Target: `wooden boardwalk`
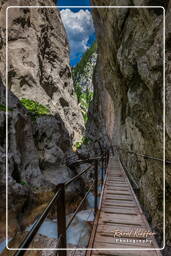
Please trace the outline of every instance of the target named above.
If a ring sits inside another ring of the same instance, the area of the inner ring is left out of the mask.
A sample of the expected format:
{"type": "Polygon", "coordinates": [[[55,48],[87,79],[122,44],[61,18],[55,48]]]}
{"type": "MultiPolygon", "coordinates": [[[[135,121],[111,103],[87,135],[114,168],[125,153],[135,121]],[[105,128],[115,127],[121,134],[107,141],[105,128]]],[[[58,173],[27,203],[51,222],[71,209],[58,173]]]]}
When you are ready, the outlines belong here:
{"type": "Polygon", "coordinates": [[[143,231],[151,231],[148,223],[142,211],[138,201],[133,190],[129,181],[125,173],[119,160],[112,157],[110,159],[105,182],[98,213],[95,221],[88,248],[100,248],[97,250],[87,251],[86,256],[93,256],[102,255],[107,256],[111,255],[116,256],[161,256],[160,251],[156,250],[152,251],[143,249],[154,248],[158,248],[158,246],[153,235],[148,237],[147,239],[142,237],[138,238],[135,233],[136,231],[139,233],[143,231]],[[118,237],[118,232],[132,232],[128,238],[128,234],[123,234],[121,238],[118,237]],[[143,248],[142,251],[136,249],[136,248],[143,248]],[[106,248],[110,248],[110,250],[105,250],[106,248]],[[128,250],[122,250],[123,248],[128,250]],[[135,250],[131,250],[132,247],[135,250]],[[114,248],[117,250],[112,250],[114,248]]]}

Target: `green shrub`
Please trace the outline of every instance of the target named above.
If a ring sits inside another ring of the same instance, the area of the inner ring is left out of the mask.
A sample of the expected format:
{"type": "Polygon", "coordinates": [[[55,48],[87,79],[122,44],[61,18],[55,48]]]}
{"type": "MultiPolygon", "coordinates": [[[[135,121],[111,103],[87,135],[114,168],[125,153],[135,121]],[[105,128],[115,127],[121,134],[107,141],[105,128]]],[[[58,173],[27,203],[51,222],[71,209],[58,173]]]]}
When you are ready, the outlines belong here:
{"type": "Polygon", "coordinates": [[[27,185],[29,184],[25,181],[21,181],[20,184],[23,185],[27,185]]]}
{"type": "Polygon", "coordinates": [[[73,146],[73,149],[75,149],[75,151],[81,148],[82,145],[86,145],[89,144],[90,140],[91,142],[90,138],[83,136],[80,141],[75,142],[73,146]]]}
{"type": "Polygon", "coordinates": [[[77,66],[73,68],[73,73],[74,83],[75,81],[76,76],[77,78],[77,74],[83,73],[84,69],[86,65],[93,53],[95,53],[97,49],[97,45],[96,41],[95,41],[90,48],[87,49],[87,50],[82,57],[80,62],[76,65],[77,66]]]}
{"type": "Polygon", "coordinates": [[[23,98],[22,100],[21,98],[21,102],[24,107],[29,111],[32,117],[37,117],[41,115],[46,115],[50,114],[50,110],[46,107],[42,105],[35,101],[28,99],[23,98]]]}
{"type": "MultiPolygon", "coordinates": [[[[6,105],[0,104],[0,111],[4,111],[5,113],[6,109],[6,105]]],[[[13,109],[9,107],[8,106],[8,111],[13,111],[13,109]]]]}
{"type": "Polygon", "coordinates": [[[79,105],[80,103],[81,110],[84,120],[85,124],[87,122],[88,118],[88,111],[91,100],[92,102],[93,96],[93,92],[89,91],[91,90],[87,88],[86,91],[84,90],[83,89],[77,81],[77,76],[84,73],[84,69],[93,53],[95,53],[97,49],[97,44],[95,41],[90,48],[85,52],[81,60],[72,70],[74,85],[75,92],[78,100],[79,105]]]}
{"type": "Polygon", "coordinates": [[[6,111],[6,106],[1,104],[0,105],[0,111],[6,111]]]}
{"type": "Polygon", "coordinates": [[[82,92],[81,96],[80,97],[80,104],[81,110],[84,120],[85,124],[87,122],[88,118],[88,112],[89,106],[93,98],[93,92],[91,92],[88,88],[86,92],[82,92]]]}

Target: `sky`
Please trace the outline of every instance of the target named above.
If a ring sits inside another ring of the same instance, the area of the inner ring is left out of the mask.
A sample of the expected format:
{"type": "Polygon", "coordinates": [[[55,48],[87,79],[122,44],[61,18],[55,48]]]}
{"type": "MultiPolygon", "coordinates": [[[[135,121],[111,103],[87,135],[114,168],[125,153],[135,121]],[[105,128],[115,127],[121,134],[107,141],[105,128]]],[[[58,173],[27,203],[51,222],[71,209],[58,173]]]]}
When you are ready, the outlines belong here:
{"type": "MultiPolygon", "coordinates": [[[[92,18],[91,13],[91,9],[87,8],[82,9],[70,8],[66,8],[68,7],[61,9],[61,17],[64,24],[66,30],[70,48],[70,62],[71,66],[75,66],[80,60],[85,51],[90,47],[95,40],[96,37],[92,18]]],[[[57,2],[57,6],[90,6],[90,0],[58,0],[57,2]]]]}

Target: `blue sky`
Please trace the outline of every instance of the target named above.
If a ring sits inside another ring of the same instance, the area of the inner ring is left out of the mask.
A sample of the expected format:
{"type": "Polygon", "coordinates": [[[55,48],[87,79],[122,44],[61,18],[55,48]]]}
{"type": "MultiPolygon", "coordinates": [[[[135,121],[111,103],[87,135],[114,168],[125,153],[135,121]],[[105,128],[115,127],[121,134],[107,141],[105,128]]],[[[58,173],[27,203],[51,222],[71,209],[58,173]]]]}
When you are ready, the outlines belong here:
{"type": "MultiPolygon", "coordinates": [[[[67,34],[69,42],[70,48],[70,62],[71,66],[75,66],[80,60],[85,51],[90,47],[95,40],[95,32],[93,24],[93,22],[91,14],[91,9],[86,8],[82,9],[70,8],[65,8],[61,10],[61,15],[67,34]]],[[[90,6],[90,0],[58,0],[57,2],[57,6],[90,6]]]]}
{"type": "Polygon", "coordinates": [[[90,6],[90,0],[57,0],[56,3],[57,1],[57,5],[62,6],[90,6]]]}

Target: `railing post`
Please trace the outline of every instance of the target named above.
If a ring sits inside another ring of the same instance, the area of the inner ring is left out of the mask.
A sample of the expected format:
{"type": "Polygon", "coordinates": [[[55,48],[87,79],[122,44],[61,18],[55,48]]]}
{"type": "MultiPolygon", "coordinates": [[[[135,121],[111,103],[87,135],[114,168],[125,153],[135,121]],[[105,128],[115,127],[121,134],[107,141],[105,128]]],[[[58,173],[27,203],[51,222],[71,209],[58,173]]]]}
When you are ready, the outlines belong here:
{"type": "Polygon", "coordinates": [[[103,187],[104,177],[104,156],[102,155],[101,161],[102,159],[101,173],[101,187],[103,187]]]}
{"type": "Polygon", "coordinates": [[[107,153],[105,149],[105,173],[106,175],[107,162],[107,153]]]}
{"type": "Polygon", "coordinates": [[[110,155],[110,151],[108,149],[107,154],[107,166],[108,166],[110,155]]]}
{"type": "Polygon", "coordinates": [[[114,150],[114,146],[112,144],[111,149],[113,157],[115,155],[114,150]]]}
{"type": "MultiPolygon", "coordinates": [[[[62,183],[58,185],[60,190],[60,194],[57,200],[57,223],[58,235],[58,239],[60,239],[59,248],[65,248],[67,247],[66,236],[66,219],[65,202],[65,185],[66,184],[62,183]]],[[[59,250],[58,253],[59,256],[66,256],[67,254],[66,250],[59,250]]]]}
{"type": "Polygon", "coordinates": [[[97,211],[98,207],[98,160],[95,160],[95,176],[94,191],[95,195],[94,202],[94,215],[96,216],[97,211]]]}

